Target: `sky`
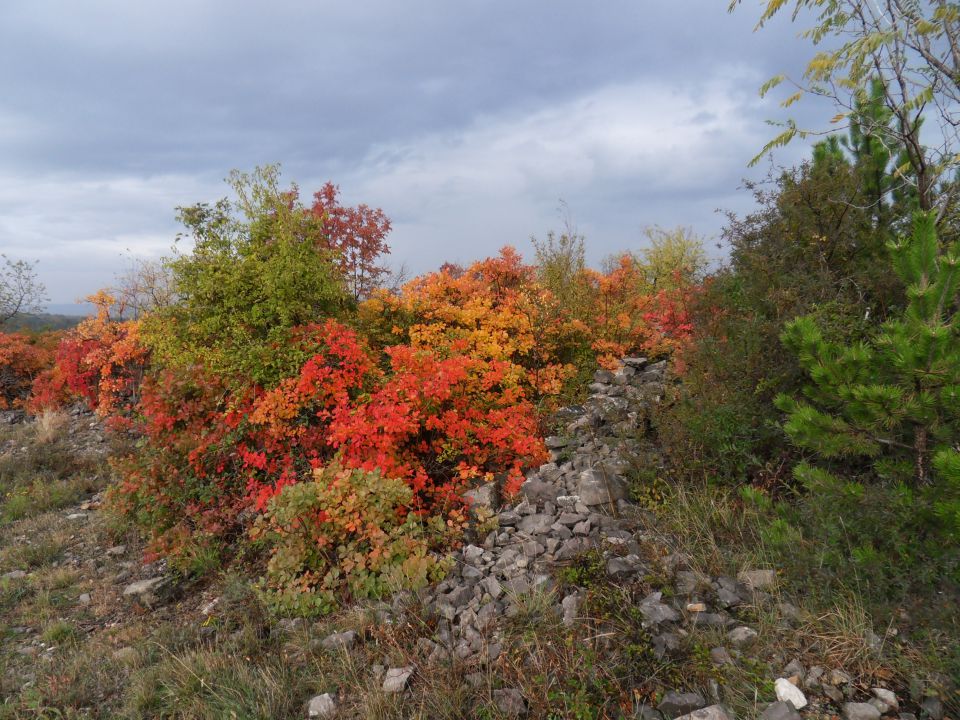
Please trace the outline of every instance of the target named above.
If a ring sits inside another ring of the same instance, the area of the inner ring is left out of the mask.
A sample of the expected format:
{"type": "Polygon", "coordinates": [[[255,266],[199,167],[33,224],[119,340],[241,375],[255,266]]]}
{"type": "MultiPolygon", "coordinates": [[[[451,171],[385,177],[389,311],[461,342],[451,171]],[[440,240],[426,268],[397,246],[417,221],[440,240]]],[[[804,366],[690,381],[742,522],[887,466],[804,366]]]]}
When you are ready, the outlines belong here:
{"type": "MultiPolygon", "coordinates": [[[[307,198],[328,179],[340,186],[342,202],[381,207],[393,221],[390,264],[417,273],[485,257],[509,243],[532,257],[531,240],[571,222],[585,235],[589,261],[645,246],[644,227],[689,226],[702,236],[716,258],[724,211],[749,212],[753,200],[741,181],[766,176],[771,162],[749,169],[748,162],[776,132],[764,121],[786,117],[776,93],[761,101],[757,88],[779,71],[798,76],[812,49],[786,15],[754,33],[759,0],[745,0],[738,12],[727,13],[727,0],[379,0],[329,1],[167,0],[158,4],[120,0],[4,0],[0,5],[0,253],[33,261],[55,311],[112,282],[133,258],[168,255],[178,230],[174,208],[226,196],[229,170],[280,162],[284,180],[297,183],[307,198]]],[[[795,165],[809,150],[797,144],[775,154],[773,164],[795,165]]],[[[818,110],[807,102],[800,113],[818,110]]]]}

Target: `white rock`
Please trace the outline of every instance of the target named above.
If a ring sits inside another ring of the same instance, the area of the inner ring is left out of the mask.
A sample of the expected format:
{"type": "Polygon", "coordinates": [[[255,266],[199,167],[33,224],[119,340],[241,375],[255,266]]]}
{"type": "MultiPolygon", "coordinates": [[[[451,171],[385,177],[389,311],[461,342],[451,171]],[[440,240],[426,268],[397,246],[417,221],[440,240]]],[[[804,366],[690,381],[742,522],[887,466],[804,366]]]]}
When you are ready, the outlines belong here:
{"type": "Polygon", "coordinates": [[[775,691],[777,699],[782,702],[790,702],[798,711],[807,705],[807,700],[803,692],[788,680],[784,678],[780,678],[775,681],[775,691]]]}
{"type": "Polygon", "coordinates": [[[399,693],[405,690],[413,673],[413,666],[407,666],[405,667],[388,669],[382,687],[384,692],[391,693],[399,693]]]}
{"type": "Polygon", "coordinates": [[[890,709],[894,711],[899,710],[899,704],[897,696],[891,691],[886,688],[872,688],[873,695],[890,709]]]}
{"type": "Polygon", "coordinates": [[[308,712],[308,718],[331,718],[337,713],[337,706],[333,696],[329,693],[325,693],[314,697],[309,701],[308,712]]]}

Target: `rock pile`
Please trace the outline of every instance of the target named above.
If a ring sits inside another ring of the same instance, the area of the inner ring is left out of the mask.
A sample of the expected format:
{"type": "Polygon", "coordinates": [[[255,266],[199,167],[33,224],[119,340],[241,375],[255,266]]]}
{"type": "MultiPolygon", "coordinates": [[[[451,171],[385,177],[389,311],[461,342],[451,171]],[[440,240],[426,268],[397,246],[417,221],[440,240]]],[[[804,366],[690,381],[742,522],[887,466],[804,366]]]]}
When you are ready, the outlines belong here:
{"type": "MultiPolygon", "coordinates": [[[[432,660],[452,656],[462,660],[478,656],[494,660],[502,650],[496,628],[498,619],[515,615],[524,596],[551,588],[553,567],[595,548],[617,546],[622,550],[606,559],[606,571],[613,578],[627,578],[644,570],[624,513],[631,507],[626,473],[637,458],[643,428],[649,407],[659,401],[664,391],[665,362],[650,363],[644,358],[626,358],[618,371],[598,370],[590,387],[591,395],[583,405],[562,409],[557,416],[564,428],[562,434],[545,438],[552,460],[527,476],[519,504],[498,510],[493,506],[497,488],[488,485],[469,493],[475,509],[486,506],[496,525],[476,544],[468,544],[457,554],[455,568],[444,581],[427,591],[424,605],[439,618],[438,631],[433,640],[426,639],[432,660]]],[[[559,609],[568,624],[575,622],[580,598],[574,594],[562,599],[559,609]]],[[[648,609],[653,615],[667,613],[653,599],[648,609]]]]}
{"type": "MultiPolygon", "coordinates": [[[[518,505],[496,508],[496,487],[485,486],[470,493],[479,518],[492,518],[491,528],[456,554],[456,565],[446,579],[420,596],[437,621],[434,636],[418,640],[430,662],[450,659],[481,663],[494,661],[505,648],[498,624],[520,612],[525,596],[540,592],[557,602],[556,610],[568,627],[578,622],[583,591],[546,595],[553,588],[556,568],[594,549],[608,578],[618,581],[663,577],[663,587],[650,592],[637,606],[659,659],[679,652],[684,636],[698,629],[711,628],[725,638],[723,644],[710,650],[710,660],[717,666],[737,664],[749,656],[760,635],[742,621],[760,604],[775,610],[785,628],[801,623],[800,610],[777,598],[777,572],[771,569],[748,569],[734,576],[707,577],[687,568],[684,557],[670,554],[648,568],[643,545],[649,540],[630,522],[637,509],[631,502],[627,476],[631,467],[650,467],[652,442],[645,441],[647,417],[665,393],[665,364],[627,357],[618,371],[597,371],[588,400],[581,406],[566,408],[557,414],[564,427],[558,435],[546,438],[552,461],[527,475],[518,505]]],[[[897,697],[887,689],[875,688],[872,697],[862,698],[843,671],[803,666],[794,659],[783,668],[781,678],[772,677],[778,699],[762,712],[765,720],[794,720],[803,716],[818,717],[838,712],[848,719],[891,717],[909,720],[914,716],[898,712],[897,697]]],[[[720,688],[713,681],[707,697],[681,688],[664,694],[656,707],[642,706],[638,716],[646,719],[731,720],[734,714],[720,704],[720,688]]],[[[497,705],[507,718],[525,715],[524,700],[518,689],[498,690],[497,705]]]]}

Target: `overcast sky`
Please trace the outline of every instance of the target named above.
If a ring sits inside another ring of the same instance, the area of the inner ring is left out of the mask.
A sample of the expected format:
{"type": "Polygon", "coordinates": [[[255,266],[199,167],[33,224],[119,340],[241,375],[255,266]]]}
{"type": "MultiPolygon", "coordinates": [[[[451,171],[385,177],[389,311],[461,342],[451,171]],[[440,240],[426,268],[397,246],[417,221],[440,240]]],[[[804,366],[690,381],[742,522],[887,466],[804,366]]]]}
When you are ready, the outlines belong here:
{"type": "MultiPolygon", "coordinates": [[[[586,238],[591,262],[616,251],[643,247],[642,227],[687,225],[714,240],[724,223],[717,209],[750,210],[752,198],[740,187],[742,178],[764,175],[746,164],[774,131],[763,120],[783,116],[774,97],[761,102],[756,88],[779,71],[797,72],[811,51],[787,16],[754,34],[759,2],[748,0],[731,16],[724,0],[381,0],[327,1],[167,0],[150,4],[125,0],[4,0],[0,5],[0,251],[14,258],[36,259],[54,308],[111,283],[129,255],[160,256],[168,251],[176,234],[175,207],[225,196],[227,172],[278,161],[307,196],[329,179],[340,185],[344,202],[381,206],[394,222],[391,262],[420,273],[447,261],[468,262],[510,244],[530,253],[529,237],[563,227],[560,200],[586,238]]],[[[806,152],[799,145],[775,155],[777,164],[792,165],[806,152]]]]}

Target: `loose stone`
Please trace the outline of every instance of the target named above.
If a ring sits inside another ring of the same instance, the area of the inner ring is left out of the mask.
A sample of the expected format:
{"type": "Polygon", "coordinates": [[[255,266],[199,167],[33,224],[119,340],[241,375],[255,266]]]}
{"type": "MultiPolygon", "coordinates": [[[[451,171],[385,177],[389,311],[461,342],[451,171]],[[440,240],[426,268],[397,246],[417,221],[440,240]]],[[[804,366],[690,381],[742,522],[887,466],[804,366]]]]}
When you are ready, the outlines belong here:
{"type": "Polygon", "coordinates": [[[788,680],[784,678],[780,678],[775,681],[775,693],[779,701],[791,703],[798,711],[807,705],[807,700],[803,692],[788,680]]]}

